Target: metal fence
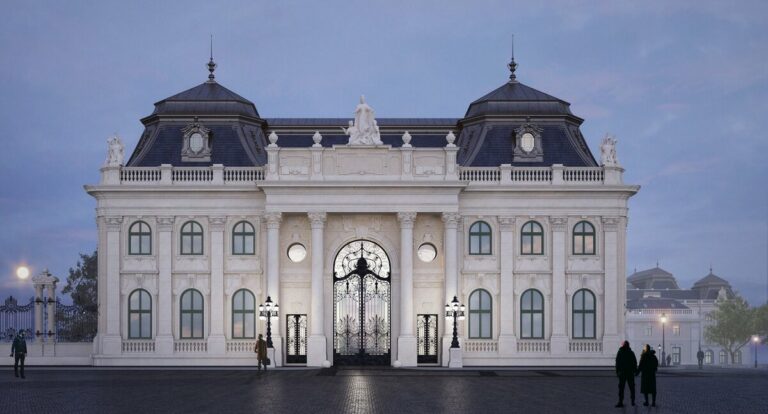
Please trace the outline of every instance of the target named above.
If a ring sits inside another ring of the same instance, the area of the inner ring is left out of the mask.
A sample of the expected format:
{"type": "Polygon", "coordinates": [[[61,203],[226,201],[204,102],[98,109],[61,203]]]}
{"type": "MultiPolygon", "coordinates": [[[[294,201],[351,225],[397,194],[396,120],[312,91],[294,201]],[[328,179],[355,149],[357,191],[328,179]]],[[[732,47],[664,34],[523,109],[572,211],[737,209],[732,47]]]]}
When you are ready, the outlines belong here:
{"type": "Polygon", "coordinates": [[[17,299],[10,295],[0,307],[0,341],[8,342],[12,341],[18,331],[25,330],[25,336],[31,340],[34,338],[34,299],[30,298],[28,304],[19,305],[17,299]]]}
{"type": "Polygon", "coordinates": [[[91,342],[96,335],[97,327],[97,312],[87,310],[75,305],[66,305],[57,300],[56,305],[56,342],[91,342]]]}
{"type": "Polygon", "coordinates": [[[40,332],[35,332],[35,298],[30,298],[28,303],[20,305],[15,297],[9,296],[0,307],[0,341],[7,342],[12,341],[18,331],[23,329],[27,341],[32,342],[39,340],[62,342],[89,342],[93,340],[97,330],[97,312],[74,305],[65,305],[57,298],[55,303],[54,324],[54,332],[48,331],[48,316],[47,307],[50,303],[46,300],[40,301],[42,319],[40,332]]]}

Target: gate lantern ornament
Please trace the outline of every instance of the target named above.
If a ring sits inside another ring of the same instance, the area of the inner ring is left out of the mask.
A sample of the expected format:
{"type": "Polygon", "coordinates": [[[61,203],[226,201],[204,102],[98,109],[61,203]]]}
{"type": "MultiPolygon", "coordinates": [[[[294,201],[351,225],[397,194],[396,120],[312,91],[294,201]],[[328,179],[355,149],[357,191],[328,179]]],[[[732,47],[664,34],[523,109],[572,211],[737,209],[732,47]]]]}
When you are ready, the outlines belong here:
{"type": "Polygon", "coordinates": [[[277,303],[273,303],[270,296],[268,296],[266,302],[259,306],[260,316],[260,320],[267,320],[267,338],[266,340],[268,348],[273,348],[273,344],[271,334],[271,317],[278,317],[279,307],[277,303]]]}

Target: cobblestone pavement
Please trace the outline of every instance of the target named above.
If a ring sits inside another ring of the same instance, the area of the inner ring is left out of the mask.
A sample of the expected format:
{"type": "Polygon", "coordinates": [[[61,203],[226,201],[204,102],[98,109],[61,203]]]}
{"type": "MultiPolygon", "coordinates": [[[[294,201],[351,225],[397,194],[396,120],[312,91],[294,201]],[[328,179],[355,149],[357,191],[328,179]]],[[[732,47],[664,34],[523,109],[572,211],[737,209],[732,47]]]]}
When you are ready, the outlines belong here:
{"type": "Polygon", "coordinates": [[[283,413],[581,413],[768,413],[768,370],[728,369],[711,370],[671,369],[663,371],[658,378],[659,396],[657,409],[643,407],[638,383],[638,407],[629,407],[628,394],[625,408],[615,408],[617,381],[610,370],[556,370],[542,369],[520,370],[459,370],[331,369],[325,370],[289,369],[259,373],[249,370],[198,370],[78,369],[28,368],[26,380],[14,379],[11,367],[0,376],[0,413],[192,413],[203,412],[230,413],[250,412],[283,413]]]}

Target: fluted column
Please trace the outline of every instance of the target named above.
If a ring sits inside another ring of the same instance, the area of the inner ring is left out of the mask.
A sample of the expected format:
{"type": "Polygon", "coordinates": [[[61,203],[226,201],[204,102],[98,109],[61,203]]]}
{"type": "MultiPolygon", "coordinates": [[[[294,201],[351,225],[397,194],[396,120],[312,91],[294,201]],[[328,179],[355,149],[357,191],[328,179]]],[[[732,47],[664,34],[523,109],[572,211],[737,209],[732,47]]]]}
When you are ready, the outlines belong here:
{"type": "MultiPolygon", "coordinates": [[[[267,296],[271,297],[272,301],[283,307],[285,305],[280,302],[280,286],[279,263],[281,258],[279,234],[282,217],[280,212],[268,212],[264,214],[267,230],[267,296]]],[[[281,321],[283,316],[281,311],[279,317],[273,318],[271,327],[274,356],[271,357],[277,367],[282,365],[282,360],[281,321]]],[[[259,298],[259,303],[263,303],[267,297],[259,298]]]]}
{"type": "Polygon", "coordinates": [[[157,307],[158,311],[152,316],[157,318],[157,334],[155,342],[156,353],[165,355],[169,355],[173,353],[173,344],[174,340],[172,326],[173,304],[172,271],[173,251],[172,247],[174,218],[173,216],[161,216],[157,218],[157,241],[158,284],[157,307]]]}
{"type": "Polygon", "coordinates": [[[124,218],[117,216],[109,216],[105,217],[106,231],[106,285],[107,301],[105,310],[107,315],[106,322],[106,334],[103,340],[103,354],[116,355],[121,353],[120,318],[120,246],[121,226],[124,218]]]}
{"type": "Polygon", "coordinates": [[[514,310],[516,306],[514,300],[514,257],[516,252],[515,237],[515,218],[510,216],[498,216],[500,232],[500,290],[499,307],[500,311],[499,340],[499,354],[510,356],[515,353],[516,343],[516,339],[514,321],[514,310]]]}
{"type": "Polygon", "coordinates": [[[566,326],[566,295],[565,272],[567,256],[566,253],[566,235],[567,217],[550,217],[550,224],[552,231],[552,289],[551,293],[552,311],[553,316],[552,321],[551,350],[552,354],[562,354],[566,353],[568,340],[566,326]]]}
{"type": "Polygon", "coordinates": [[[401,366],[416,366],[417,362],[417,346],[414,327],[415,316],[413,310],[413,230],[416,213],[412,212],[402,212],[397,215],[400,225],[401,236],[400,273],[400,335],[398,339],[398,360],[401,366]]]}
{"type": "Polygon", "coordinates": [[[327,215],[323,212],[308,212],[311,230],[311,295],[310,335],[308,345],[307,366],[322,366],[327,359],[326,348],[326,338],[324,332],[324,288],[323,284],[324,262],[324,249],[323,245],[324,237],[324,229],[327,215]]]}
{"type": "MultiPolygon", "coordinates": [[[[461,218],[460,214],[449,212],[442,214],[442,219],[444,223],[444,250],[443,254],[445,266],[444,297],[444,305],[452,301],[454,296],[459,296],[458,275],[458,261],[461,254],[458,247],[458,228],[461,218]]],[[[452,338],[452,331],[448,323],[444,324],[442,344],[442,366],[448,366],[449,362],[449,351],[452,338]]]]}
{"type": "Polygon", "coordinates": [[[209,223],[211,238],[211,242],[210,246],[211,254],[210,264],[211,266],[210,289],[210,329],[208,339],[208,352],[212,354],[224,354],[226,342],[225,338],[224,329],[225,324],[224,317],[224,236],[227,217],[209,217],[209,223]]]}

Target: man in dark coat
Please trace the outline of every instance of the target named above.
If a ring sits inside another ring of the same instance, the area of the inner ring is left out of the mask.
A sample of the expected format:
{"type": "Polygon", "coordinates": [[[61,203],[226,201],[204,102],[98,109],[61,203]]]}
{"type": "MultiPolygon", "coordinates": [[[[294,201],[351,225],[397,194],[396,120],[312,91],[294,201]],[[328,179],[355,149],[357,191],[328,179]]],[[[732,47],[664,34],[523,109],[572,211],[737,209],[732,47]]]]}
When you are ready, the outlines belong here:
{"type": "Polygon", "coordinates": [[[19,364],[21,368],[20,372],[22,380],[25,378],[24,371],[24,363],[27,350],[26,342],[24,338],[24,334],[23,330],[19,330],[18,334],[14,339],[12,345],[11,353],[10,357],[15,357],[14,362],[14,366],[15,376],[19,378],[19,364]]]}
{"type": "Polygon", "coordinates": [[[258,370],[261,371],[262,364],[266,372],[268,363],[267,362],[268,358],[267,353],[267,346],[266,342],[263,338],[263,334],[259,334],[257,342],[255,348],[256,347],[258,370]]]}
{"type": "Polygon", "coordinates": [[[648,394],[652,394],[652,406],[656,407],[656,374],[658,366],[658,360],[655,355],[655,352],[650,345],[646,344],[642,353],[641,356],[638,368],[638,373],[641,374],[641,392],[644,396],[644,406],[648,406],[648,394]]]}
{"type": "Polygon", "coordinates": [[[700,348],[697,353],[698,366],[700,370],[703,366],[704,354],[704,353],[700,348]]]}
{"type": "Polygon", "coordinates": [[[637,360],[634,353],[631,349],[628,341],[624,341],[617,354],[616,358],[615,367],[616,373],[619,379],[619,401],[616,407],[623,407],[624,391],[625,383],[627,384],[630,390],[631,404],[635,406],[635,390],[634,377],[637,370],[637,360]]]}

